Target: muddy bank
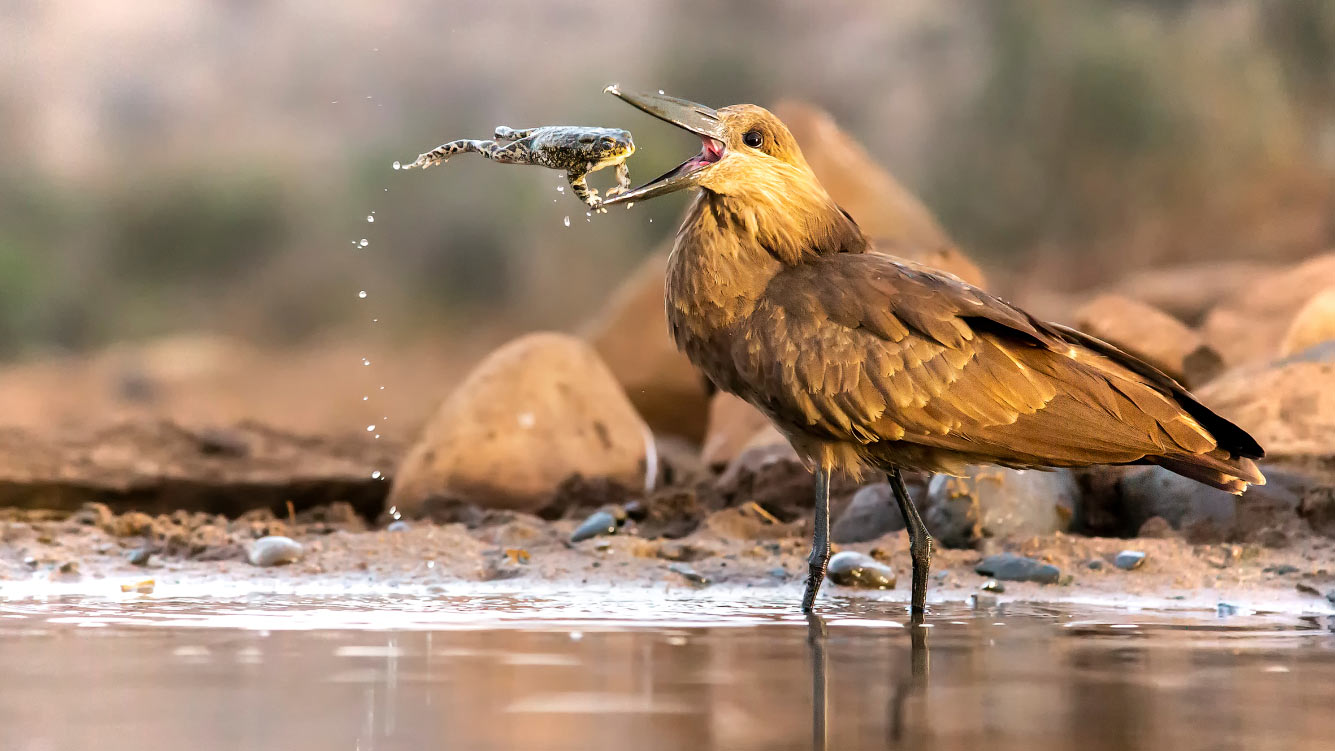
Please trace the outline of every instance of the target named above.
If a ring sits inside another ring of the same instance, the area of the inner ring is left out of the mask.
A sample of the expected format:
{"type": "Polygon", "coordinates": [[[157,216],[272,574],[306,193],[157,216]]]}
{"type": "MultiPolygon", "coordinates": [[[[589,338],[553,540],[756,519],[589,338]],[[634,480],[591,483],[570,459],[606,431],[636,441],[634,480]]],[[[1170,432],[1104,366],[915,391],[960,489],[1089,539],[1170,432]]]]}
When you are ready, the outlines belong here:
{"type": "MultiPolygon", "coordinates": [[[[76,512],[0,510],[0,597],[69,591],[119,596],[122,586],[150,579],[157,591],[182,595],[208,593],[221,584],[233,591],[413,591],[447,595],[491,587],[520,591],[574,588],[728,589],[780,588],[791,591],[795,604],[806,572],[806,521],[782,522],[754,507],[729,508],[706,514],[698,529],[679,539],[649,539],[626,531],[570,542],[581,520],[548,521],[525,513],[476,511],[467,523],[399,522],[374,530],[346,504],[321,506],[281,518],[263,510],[235,519],[186,511],[154,516],[136,512],[117,514],[94,503],[76,512]],[[289,537],[301,546],[300,558],[288,565],[256,566],[249,555],[259,540],[275,535],[289,537]]],[[[931,595],[936,601],[1008,599],[1049,601],[1088,600],[1212,608],[1217,606],[1331,613],[1335,601],[1335,542],[1313,534],[1277,549],[1254,544],[1192,544],[1178,537],[1139,540],[1054,534],[986,541],[979,549],[942,549],[935,560],[931,595]],[[1005,550],[1057,568],[1056,582],[1004,581],[976,572],[983,559],[1005,550]],[[1124,551],[1144,553],[1143,560],[1125,570],[1124,551]]],[[[907,601],[909,560],[904,532],[896,531],[867,542],[835,546],[837,551],[859,551],[881,562],[898,576],[893,588],[869,590],[828,583],[824,596],[856,595],[907,601]]]]}

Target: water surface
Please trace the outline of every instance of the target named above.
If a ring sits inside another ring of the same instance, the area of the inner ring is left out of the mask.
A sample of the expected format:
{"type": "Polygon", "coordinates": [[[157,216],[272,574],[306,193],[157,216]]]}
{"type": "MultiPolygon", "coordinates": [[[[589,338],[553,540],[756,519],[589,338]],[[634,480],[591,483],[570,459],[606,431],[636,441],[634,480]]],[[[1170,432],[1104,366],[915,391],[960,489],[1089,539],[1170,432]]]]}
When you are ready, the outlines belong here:
{"type": "Polygon", "coordinates": [[[443,597],[59,598],[0,602],[0,747],[3,751],[213,749],[846,749],[895,747],[945,749],[1330,749],[1335,735],[1335,640],[1325,616],[1248,616],[1009,604],[1002,607],[939,606],[920,627],[909,623],[900,605],[832,598],[819,619],[803,619],[787,599],[751,593],[734,600],[688,592],[673,597],[597,592],[572,595],[443,597]]]}

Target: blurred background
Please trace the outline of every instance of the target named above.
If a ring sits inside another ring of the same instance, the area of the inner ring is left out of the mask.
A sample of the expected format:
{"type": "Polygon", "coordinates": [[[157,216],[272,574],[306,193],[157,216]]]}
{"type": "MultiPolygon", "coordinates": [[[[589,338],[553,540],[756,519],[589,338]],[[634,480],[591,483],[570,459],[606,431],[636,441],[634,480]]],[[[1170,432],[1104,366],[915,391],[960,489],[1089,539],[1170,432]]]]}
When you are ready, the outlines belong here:
{"type": "Polygon", "coordinates": [[[589,219],[554,171],[501,166],[466,156],[424,173],[390,169],[447,139],[488,137],[495,125],[589,124],[631,128],[641,151],[629,162],[636,185],[693,153],[694,140],[600,93],[608,83],[668,92],[713,105],[798,99],[822,108],[930,209],[964,252],[987,271],[990,287],[1022,304],[1050,293],[1077,294],[1155,266],[1243,261],[1288,264],[1335,245],[1335,4],[1303,0],[1127,2],[846,1],[590,3],[568,0],[363,3],[143,0],[108,4],[16,2],[0,5],[0,419],[20,426],[78,422],[134,404],[156,403],[182,418],[206,422],[251,417],[305,430],[360,430],[370,419],[401,440],[480,354],[515,333],[538,328],[578,330],[636,266],[671,235],[686,198],[675,196],[589,219]],[[205,385],[175,398],[161,385],[176,377],[205,385]]]}

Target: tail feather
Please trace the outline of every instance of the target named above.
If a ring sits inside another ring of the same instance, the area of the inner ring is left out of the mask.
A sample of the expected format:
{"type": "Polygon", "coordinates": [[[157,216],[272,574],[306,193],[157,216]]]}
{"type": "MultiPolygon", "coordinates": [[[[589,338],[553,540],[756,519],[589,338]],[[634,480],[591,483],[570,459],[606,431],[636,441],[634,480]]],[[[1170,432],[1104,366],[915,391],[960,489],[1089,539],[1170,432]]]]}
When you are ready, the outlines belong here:
{"type": "Polygon", "coordinates": [[[1253,460],[1245,457],[1229,458],[1226,454],[1220,457],[1221,452],[1213,452],[1209,454],[1147,457],[1147,461],[1181,475],[1213,487],[1236,494],[1241,494],[1251,485],[1264,485],[1266,481],[1264,476],[1253,460]]]}

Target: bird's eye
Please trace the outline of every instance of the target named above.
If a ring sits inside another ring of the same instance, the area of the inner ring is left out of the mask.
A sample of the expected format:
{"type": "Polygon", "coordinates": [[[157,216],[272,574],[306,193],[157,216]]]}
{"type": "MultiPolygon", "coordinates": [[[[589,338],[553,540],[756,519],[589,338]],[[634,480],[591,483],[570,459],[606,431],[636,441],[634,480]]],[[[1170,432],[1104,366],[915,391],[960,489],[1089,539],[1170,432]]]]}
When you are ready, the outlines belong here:
{"type": "Polygon", "coordinates": [[[759,148],[763,142],[763,134],[758,130],[751,130],[744,134],[743,139],[744,144],[752,148],[759,148]]]}

